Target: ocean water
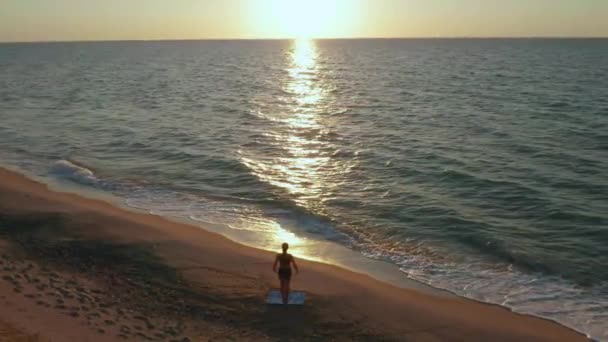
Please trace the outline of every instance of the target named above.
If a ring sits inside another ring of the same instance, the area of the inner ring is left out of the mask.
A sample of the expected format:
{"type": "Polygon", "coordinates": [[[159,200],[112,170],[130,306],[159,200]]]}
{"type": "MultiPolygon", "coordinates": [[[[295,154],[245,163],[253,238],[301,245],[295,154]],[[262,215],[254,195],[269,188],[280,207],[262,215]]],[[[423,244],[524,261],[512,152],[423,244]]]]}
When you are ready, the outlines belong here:
{"type": "Polygon", "coordinates": [[[116,195],[127,205],[154,213],[223,227],[232,236],[262,248],[277,249],[280,242],[289,240],[295,251],[317,260],[314,244],[330,241],[368,257],[397,265],[403,276],[474,299],[505,305],[513,310],[553,319],[602,340],[608,340],[608,46],[608,40],[433,40],[216,41],[0,44],[0,163],[37,175],[116,195]]]}

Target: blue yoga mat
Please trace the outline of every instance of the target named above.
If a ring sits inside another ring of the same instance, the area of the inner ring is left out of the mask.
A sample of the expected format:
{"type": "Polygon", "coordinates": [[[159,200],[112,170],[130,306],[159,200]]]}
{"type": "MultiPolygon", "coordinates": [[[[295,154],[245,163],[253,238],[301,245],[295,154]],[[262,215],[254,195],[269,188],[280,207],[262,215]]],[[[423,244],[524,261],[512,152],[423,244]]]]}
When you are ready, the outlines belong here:
{"type": "MultiPolygon", "coordinates": [[[[289,293],[288,304],[291,305],[303,305],[306,297],[306,292],[294,291],[289,293]]],[[[273,305],[283,305],[282,298],[279,290],[273,290],[269,292],[266,301],[266,303],[273,305]]]]}

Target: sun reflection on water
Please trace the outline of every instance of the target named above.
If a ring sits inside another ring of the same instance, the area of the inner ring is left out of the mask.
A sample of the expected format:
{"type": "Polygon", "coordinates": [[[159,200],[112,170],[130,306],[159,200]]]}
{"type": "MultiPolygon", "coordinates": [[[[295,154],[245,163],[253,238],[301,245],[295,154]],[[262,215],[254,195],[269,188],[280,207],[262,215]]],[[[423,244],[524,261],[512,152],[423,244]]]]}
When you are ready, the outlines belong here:
{"type": "Polygon", "coordinates": [[[289,192],[296,203],[310,209],[314,201],[328,185],[323,172],[331,158],[322,152],[330,148],[329,144],[323,136],[327,130],[324,114],[328,111],[326,102],[328,85],[323,82],[317,66],[318,52],[314,40],[295,40],[292,45],[288,55],[289,61],[286,69],[288,77],[283,80],[282,87],[283,93],[288,94],[281,99],[281,104],[274,109],[271,120],[281,122],[284,127],[263,133],[271,142],[285,152],[273,158],[256,158],[242,157],[242,161],[261,179],[266,182],[289,192]]]}
{"type": "Polygon", "coordinates": [[[320,150],[328,144],[319,138],[319,132],[325,128],[321,117],[324,111],[323,101],[325,94],[317,66],[318,52],[314,40],[294,40],[291,52],[291,66],[287,69],[289,76],[284,85],[285,92],[292,94],[291,100],[287,102],[285,122],[289,125],[289,129],[276,136],[282,144],[283,148],[288,152],[286,156],[277,159],[277,164],[282,165],[281,177],[286,184],[284,188],[296,196],[295,201],[301,205],[309,207],[311,199],[319,196],[324,187],[324,179],[320,171],[330,158],[322,155],[320,150]]]}
{"type": "MultiPolygon", "coordinates": [[[[319,104],[323,98],[323,89],[318,79],[318,72],[316,63],[318,56],[317,50],[314,41],[310,40],[296,40],[293,44],[293,50],[291,55],[292,61],[292,67],[287,70],[290,76],[290,80],[286,85],[285,89],[289,94],[294,94],[297,107],[292,109],[297,109],[301,110],[305,108],[314,109],[315,105],[319,104]]],[[[311,114],[301,112],[297,114],[311,114]]]]}
{"type": "MultiPolygon", "coordinates": [[[[323,197],[337,185],[336,176],[345,171],[344,167],[331,158],[331,151],[335,149],[330,139],[331,119],[327,114],[331,111],[332,101],[330,87],[318,65],[320,56],[314,40],[295,40],[292,44],[286,56],[288,60],[285,76],[280,85],[283,96],[264,103],[264,107],[255,110],[274,123],[264,127],[261,134],[270,145],[268,150],[257,150],[252,153],[241,154],[241,161],[261,180],[285,192],[281,197],[286,196],[297,205],[317,214],[323,214],[323,197]]],[[[298,244],[302,243],[301,238],[277,224],[275,228],[273,243],[282,240],[298,244]]]]}
{"type": "Polygon", "coordinates": [[[307,39],[299,39],[294,41],[293,55],[293,62],[296,66],[305,71],[314,67],[316,63],[317,53],[315,44],[313,40],[307,39]]]}

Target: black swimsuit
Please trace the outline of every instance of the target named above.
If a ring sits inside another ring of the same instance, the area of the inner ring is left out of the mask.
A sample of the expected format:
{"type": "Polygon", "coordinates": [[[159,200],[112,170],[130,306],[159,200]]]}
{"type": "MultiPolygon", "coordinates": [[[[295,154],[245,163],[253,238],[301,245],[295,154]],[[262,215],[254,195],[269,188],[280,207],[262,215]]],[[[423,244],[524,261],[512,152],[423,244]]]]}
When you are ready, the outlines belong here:
{"type": "Polygon", "coordinates": [[[279,261],[280,265],[278,272],[279,279],[286,280],[290,280],[290,279],[292,275],[291,267],[290,265],[293,258],[291,254],[278,254],[277,257],[279,261]]]}

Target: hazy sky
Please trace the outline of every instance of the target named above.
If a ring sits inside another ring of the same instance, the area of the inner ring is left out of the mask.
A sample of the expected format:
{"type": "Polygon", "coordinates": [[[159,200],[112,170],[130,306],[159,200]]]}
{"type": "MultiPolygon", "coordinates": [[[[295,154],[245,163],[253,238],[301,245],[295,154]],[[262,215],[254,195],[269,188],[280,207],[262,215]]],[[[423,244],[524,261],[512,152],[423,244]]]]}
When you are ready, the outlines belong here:
{"type": "Polygon", "coordinates": [[[564,36],[608,36],[608,0],[0,0],[0,41],[95,40],[138,39],[268,38],[290,38],[296,36],[329,37],[383,37],[564,36]]]}

